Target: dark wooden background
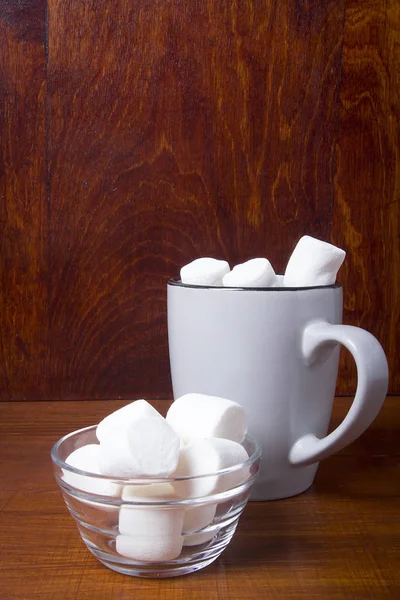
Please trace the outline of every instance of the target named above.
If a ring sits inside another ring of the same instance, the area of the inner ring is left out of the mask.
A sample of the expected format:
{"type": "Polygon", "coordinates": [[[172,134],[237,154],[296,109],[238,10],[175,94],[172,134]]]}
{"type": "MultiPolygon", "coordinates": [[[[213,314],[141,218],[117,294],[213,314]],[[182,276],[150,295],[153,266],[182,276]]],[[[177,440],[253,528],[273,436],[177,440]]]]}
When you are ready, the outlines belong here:
{"type": "MultiPolygon", "coordinates": [[[[399,218],[400,172],[400,3],[396,0],[22,0],[0,1],[0,273],[0,400],[156,397],[170,395],[166,323],[166,282],[185,263],[203,254],[227,259],[231,265],[254,256],[267,256],[280,272],[297,240],[305,233],[333,242],[349,252],[339,278],[345,287],[345,322],[365,327],[378,337],[387,352],[391,373],[390,392],[400,394],[399,354],[400,270],[399,218]]],[[[347,358],[343,363],[338,392],[346,395],[354,389],[354,370],[347,358]]]]}

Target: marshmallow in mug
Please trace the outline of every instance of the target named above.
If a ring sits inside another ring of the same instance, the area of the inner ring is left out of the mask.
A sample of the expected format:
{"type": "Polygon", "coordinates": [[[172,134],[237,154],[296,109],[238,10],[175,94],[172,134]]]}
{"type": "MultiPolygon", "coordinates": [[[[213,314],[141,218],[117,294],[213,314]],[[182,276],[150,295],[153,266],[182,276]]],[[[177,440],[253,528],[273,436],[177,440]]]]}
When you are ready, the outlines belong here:
{"type": "Polygon", "coordinates": [[[297,287],[320,286],[331,285],[335,283],[338,270],[342,264],[346,255],[345,251],[333,245],[309,236],[303,236],[297,244],[288,262],[285,273],[283,282],[285,287],[297,287]]]}
{"type": "Polygon", "coordinates": [[[209,286],[222,286],[223,277],[231,270],[227,261],[206,257],[195,259],[195,260],[181,268],[180,273],[181,281],[185,284],[209,286]]]}
{"type": "Polygon", "coordinates": [[[198,393],[189,393],[176,399],[167,412],[166,420],[185,443],[201,438],[225,438],[240,443],[244,440],[247,430],[246,416],[242,407],[237,403],[227,399],[198,393]]]}
{"type": "Polygon", "coordinates": [[[224,276],[223,281],[223,285],[226,287],[274,287],[278,285],[278,280],[274,270],[270,262],[265,258],[253,258],[241,264],[236,265],[231,271],[224,276]]]}

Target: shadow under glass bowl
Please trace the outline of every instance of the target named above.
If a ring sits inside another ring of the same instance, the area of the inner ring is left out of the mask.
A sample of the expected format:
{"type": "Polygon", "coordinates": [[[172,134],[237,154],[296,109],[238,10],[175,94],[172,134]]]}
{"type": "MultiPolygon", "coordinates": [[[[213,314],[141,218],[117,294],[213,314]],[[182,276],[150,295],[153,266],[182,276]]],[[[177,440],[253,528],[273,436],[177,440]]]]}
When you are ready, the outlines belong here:
{"type": "Polygon", "coordinates": [[[65,460],[74,450],[89,444],[97,444],[96,425],[70,433],[61,439],[52,447],[51,454],[55,479],[60,487],[68,510],[75,520],[82,539],[92,554],[104,565],[120,573],[140,577],[169,577],[183,575],[202,569],[217,559],[231,540],[250,495],[250,491],[259,471],[261,451],[257,442],[248,435],[242,443],[249,456],[248,460],[233,467],[212,473],[195,477],[136,479],[113,478],[83,471],[66,464],[65,460]]]}

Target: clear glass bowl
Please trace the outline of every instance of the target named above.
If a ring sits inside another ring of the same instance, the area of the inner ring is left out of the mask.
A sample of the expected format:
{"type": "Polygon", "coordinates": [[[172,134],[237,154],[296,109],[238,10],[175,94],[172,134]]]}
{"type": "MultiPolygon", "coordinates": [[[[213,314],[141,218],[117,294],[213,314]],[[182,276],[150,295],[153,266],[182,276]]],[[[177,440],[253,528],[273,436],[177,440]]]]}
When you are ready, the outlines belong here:
{"type": "Polygon", "coordinates": [[[65,463],[66,458],[75,450],[85,445],[97,443],[96,425],[67,434],[55,444],[51,451],[54,474],[68,509],[75,520],[84,543],[96,558],[106,566],[120,573],[140,577],[170,577],[191,573],[207,566],[219,557],[233,536],[240,516],[249,498],[250,490],[259,470],[261,450],[256,441],[247,435],[243,444],[249,455],[249,459],[231,468],[201,476],[160,479],[134,479],[112,478],[79,470],[65,463]],[[191,498],[183,497],[189,489],[191,498]]]}

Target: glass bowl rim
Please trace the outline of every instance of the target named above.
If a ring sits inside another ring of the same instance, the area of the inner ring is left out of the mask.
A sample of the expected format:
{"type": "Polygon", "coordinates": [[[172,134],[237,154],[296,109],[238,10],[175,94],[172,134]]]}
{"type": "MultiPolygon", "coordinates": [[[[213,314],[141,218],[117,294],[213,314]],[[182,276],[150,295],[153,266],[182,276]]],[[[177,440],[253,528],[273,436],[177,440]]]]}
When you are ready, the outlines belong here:
{"type": "Polygon", "coordinates": [[[59,448],[64,442],[73,437],[97,428],[97,424],[70,432],[62,437],[55,443],[51,449],[51,456],[52,462],[60,468],[74,474],[79,475],[98,480],[110,481],[117,484],[124,485],[142,485],[156,483],[172,483],[182,481],[192,481],[233,473],[242,469],[251,467],[261,456],[262,452],[261,447],[255,438],[247,434],[242,442],[247,441],[254,446],[253,451],[247,460],[229,467],[212,472],[194,476],[170,477],[145,477],[131,478],[110,476],[82,470],[68,464],[59,457],[59,448]]]}

